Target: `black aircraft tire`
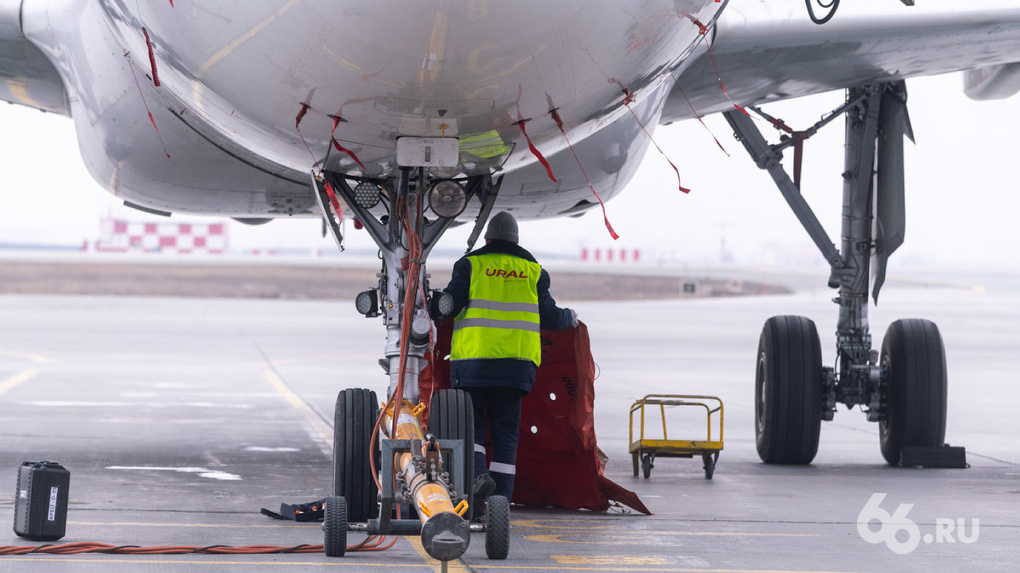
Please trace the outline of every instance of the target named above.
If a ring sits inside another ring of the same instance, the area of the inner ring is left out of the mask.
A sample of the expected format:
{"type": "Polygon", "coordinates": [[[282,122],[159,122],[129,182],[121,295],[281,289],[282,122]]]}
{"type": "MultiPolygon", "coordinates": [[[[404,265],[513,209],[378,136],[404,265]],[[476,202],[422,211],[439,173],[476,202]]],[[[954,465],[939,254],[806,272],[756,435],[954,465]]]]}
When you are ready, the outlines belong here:
{"type": "Polygon", "coordinates": [[[495,560],[503,560],[508,557],[510,541],[510,529],[509,502],[506,497],[494,495],[486,498],[485,529],[485,550],[487,558],[495,560]]]}
{"type": "Polygon", "coordinates": [[[817,452],[823,406],[821,348],[815,324],[807,318],[798,316],[774,316],[766,321],[760,337],[755,390],[756,444],[761,461],[772,464],[810,464],[817,452]]]}
{"type": "Polygon", "coordinates": [[[323,527],[324,537],[324,552],[327,557],[343,557],[347,547],[347,506],[343,497],[337,496],[331,496],[326,499],[325,506],[323,527]]]}
{"type": "Polygon", "coordinates": [[[922,319],[901,319],[890,324],[883,341],[880,363],[883,371],[883,406],[885,410],[883,420],[879,422],[881,452],[886,461],[893,466],[899,464],[901,449],[905,446],[943,446],[945,437],[947,410],[947,370],[943,341],[937,327],[933,322],[922,319]]]}
{"type": "MultiPolygon", "coordinates": [[[[458,492],[464,492],[468,500],[470,510],[466,517],[470,520],[474,513],[472,494],[474,483],[474,420],[471,396],[462,390],[444,389],[435,392],[430,401],[428,431],[437,437],[440,441],[444,439],[460,439],[464,441],[464,468],[465,484],[456,484],[458,492]]],[[[451,481],[455,480],[452,465],[452,455],[443,455],[444,465],[450,475],[451,481]]]]}
{"type": "Polygon", "coordinates": [[[367,389],[345,389],[338,394],[335,411],[334,430],[334,457],[333,495],[343,497],[346,502],[349,522],[361,523],[377,517],[378,512],[377,487],[371,475],[370,457],[373,453],[373,446],[370,442],[372,433],[378,414],[378,406],[375,392],[367,389]]]}

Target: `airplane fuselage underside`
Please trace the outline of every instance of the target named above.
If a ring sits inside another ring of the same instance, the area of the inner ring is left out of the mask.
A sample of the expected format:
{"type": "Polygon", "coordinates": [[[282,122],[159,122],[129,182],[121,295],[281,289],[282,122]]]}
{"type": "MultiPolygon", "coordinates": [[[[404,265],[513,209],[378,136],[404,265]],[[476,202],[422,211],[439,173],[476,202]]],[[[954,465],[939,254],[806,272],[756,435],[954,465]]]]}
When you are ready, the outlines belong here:
{"type": "Polygon", "coordinates": [[[457,2],[331,2],[320,0],[250,3],[239,16],[234,2],[215,1],[178,5],[110,0],[97,3],[66,2],[24,5],[25,34],[61,66],[85,161],[96,179],[128,201],[154,209],[244,216],[318,214],[306,175],[317,169],[382,180],[396,176],[396,140],[404,136],[459,138],[459,165],[438,176],[506,175],[499,203],[525,217],[557,215],[592,197],[587,182],[566,142],[573,142],[585,172],[603,198],[611,197],[629,180],[648,142],[640,123],[653,130],[674,80],[669,76],[694,50],[725,3],[703,0],[659,2],[632,0],[607,5],[596,0],[563,2],[466,0],[457,2]],[[555,182],[529,149],[525,133],[549,162],[555,182]]]}

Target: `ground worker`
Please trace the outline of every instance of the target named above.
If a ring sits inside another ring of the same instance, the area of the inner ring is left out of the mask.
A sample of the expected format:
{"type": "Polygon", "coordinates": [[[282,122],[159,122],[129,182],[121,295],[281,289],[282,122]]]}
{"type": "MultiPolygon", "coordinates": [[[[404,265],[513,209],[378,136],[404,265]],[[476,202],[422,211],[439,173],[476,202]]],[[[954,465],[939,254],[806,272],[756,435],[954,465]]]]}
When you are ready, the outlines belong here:
{"type": "Polygon", "coordinates": [[[477,508],[484,507],[484,499],[492,494],[512,499],[522,397],[532,390],[541,358],[540,330],[562,330],[578,324],[575,310],[558,308],[549,293],[550,277],[529,252],[518,245],[519,235],[517,222],[510,213],[500,212],[490,220],[485,235],[486,245],[464,256],[455,263],[450,283],[445,290],[453,297],[455,318],[451,354],[451,388],[465,390],[472,398],[474,413],[474,476],[473,504],[477,508]],[[491,441],[491,464],[485,467],[487,428],[491,441]]]}

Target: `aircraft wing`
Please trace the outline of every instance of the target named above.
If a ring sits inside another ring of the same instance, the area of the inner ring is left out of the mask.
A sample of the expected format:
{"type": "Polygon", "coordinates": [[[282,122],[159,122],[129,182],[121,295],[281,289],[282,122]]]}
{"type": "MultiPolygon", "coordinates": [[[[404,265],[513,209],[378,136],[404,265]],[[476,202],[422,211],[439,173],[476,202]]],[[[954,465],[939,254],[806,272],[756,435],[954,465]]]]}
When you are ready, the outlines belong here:
{"type": "Polygon", "coordinates": [[[21,2],[0,2],[0,100],[23,105],[63,115],[70,115],[70,108],[65,92],[64,85],[57,71],[43,53],[22,34],[20,22],[21,2]]]}
{"type": "Polygon", "coordinates": [[[950,0],[929,0],[910,7],[892,0],[843,1],[832,20],[819,26],[809,20],[803,0],[730,2],[711,34],[711,56],[703,43],[699,54],[674,74],[690,105],[676,89],[668,100],[661,120],[662,124],[692,117],[692,106],[700,116],[733,108],[719,85],[720,79],[731,100],[743,106],[800,97],[853,86],[980,68],[968,77],[968,96],[977,99],[1008,96],[1020,90],[1020,66],[1010,64],[1020,61],[1020,4],[1012,0],[957,2],[950,0]]]}

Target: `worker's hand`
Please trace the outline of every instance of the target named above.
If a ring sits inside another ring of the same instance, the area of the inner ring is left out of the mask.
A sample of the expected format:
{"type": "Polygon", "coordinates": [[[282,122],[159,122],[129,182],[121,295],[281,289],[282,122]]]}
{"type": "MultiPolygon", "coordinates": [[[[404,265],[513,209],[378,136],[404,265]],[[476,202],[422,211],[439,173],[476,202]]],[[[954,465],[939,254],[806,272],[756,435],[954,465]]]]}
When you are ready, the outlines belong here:
{"type": "Polygon", "coordinates": [[[578,316],[576,310],[572,309],[568,309],[571,315],[571,327],[577,327],[578,325],[578,316]]]}

